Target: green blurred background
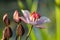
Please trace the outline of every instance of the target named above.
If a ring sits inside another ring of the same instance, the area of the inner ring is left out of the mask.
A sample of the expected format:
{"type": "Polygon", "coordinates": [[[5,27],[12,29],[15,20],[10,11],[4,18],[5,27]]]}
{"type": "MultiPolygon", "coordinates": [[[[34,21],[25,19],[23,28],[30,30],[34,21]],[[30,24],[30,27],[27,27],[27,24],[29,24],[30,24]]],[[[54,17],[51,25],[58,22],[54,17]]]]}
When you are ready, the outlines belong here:
{"type": "MultiPolygon", "coordinates": [[[[60,24],[56,24],[56,18],[57,12],[55,8],[58,7],[59,8],[60,7],[59,3],[56,3],[55,0],[0,0],[0,40],[1,40],[2,36],[3,29],[6,27],[2,19],[3,19],[3,16],[6,12],[9,16],[9,18],[11,21],[10,27],[11,27],[13,31],[13,36],[9,39],[11,40],[15,40],[16,34],[16,29],[17,25],[13,20],[13,14],[15,10],[18,10],[21,16],[22,14],[21,9],[29,10],[30,12],[35,11],[41,14],[41,16],[45,16],[51,19],[51,23],[45,24],[44,25],[48,28],[44,29],[40,29],[35,27],[33,27],[33,29],[28,39],[29,40],[58,40],[55,38],[57,38],[56,34],[58,33],[57,30],[57,26],[55,26],[60,24]]],[[[26,25],[26,24],[22,22],[22,24],[25,30],[25,34],[23,35],[22,40],[24,40],[27,34],[29,27],[28,26],[30,25],[26,25]]],[[[58,9],[57,8],[57,10],[58,10],[58,9]]],[[[59,14],[58,13],[58,15],[59,15],[59,14]]],[[[59,21],[59,20],[58,19],[58,21],[59,21]]],[[[57,23],[58,23],[58,22],[57,21],[57,23]]],[[[59,28],[59,27],[58,26],[58,28],[59,28]]]]}

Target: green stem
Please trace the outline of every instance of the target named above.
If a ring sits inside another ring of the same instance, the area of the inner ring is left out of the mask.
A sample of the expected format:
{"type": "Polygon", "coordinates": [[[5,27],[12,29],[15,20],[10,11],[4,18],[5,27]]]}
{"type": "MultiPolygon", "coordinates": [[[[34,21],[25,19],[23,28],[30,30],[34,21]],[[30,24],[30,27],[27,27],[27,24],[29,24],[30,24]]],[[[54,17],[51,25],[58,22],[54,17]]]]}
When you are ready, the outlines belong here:
{"type": "Polygon", "coordinates": [[[21,40],[21,36],[16,36],[16,40],[21,40]]]}
{"type": "Polygon", "coordinates": [[[33,26],[31,26],[27,35],[25,40],[27,40],[32,30],[33,26]]]}
{"type": "Polygon", "coordinates": [[[21,36],[19,36],[18,40],[21,40],[21,36]]]}

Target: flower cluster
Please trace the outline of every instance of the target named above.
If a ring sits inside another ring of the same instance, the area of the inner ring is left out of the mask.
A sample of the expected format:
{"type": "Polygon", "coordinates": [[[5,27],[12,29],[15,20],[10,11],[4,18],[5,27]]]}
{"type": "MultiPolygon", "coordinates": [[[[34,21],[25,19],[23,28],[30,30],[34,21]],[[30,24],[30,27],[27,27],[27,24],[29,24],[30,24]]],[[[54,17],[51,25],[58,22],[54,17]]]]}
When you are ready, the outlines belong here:
{"type": "Polygon", "coordinates": [[[19,19],[22,20],[24,23],[30,24],[36,27],[38,27],[38,28],[45,28],[44,26],[41,26],[41,24],[47,23],[50,22],[50,19],[44,16],[41,16],[41,15],[35,12],[30,13],[28,10],[21,10],[23,14],[23,16],[16,17],[16,16],[18,16],[17,14],[19,13],[16,12],[16,13],[14,13],[13,17],[15,17],[14,19],[16,20],[19,20],[19,19]],[[15,15],[17,15],[15,16],[15,15]]]}
{"type": "MultiPolygon", "coordinates": [[[[16,40],[18,39],[18,37],[24,36],[22,35],[26,32],[25,31],[22,24],[20,23],[23,22],[27,24],[31,24],[32,25],[31,30],[30,29],[27,35],[26,40],[27,40],[27,39],[29,36],[31,32],[33,26],[36,27],[41,28],[45,28],[45,26],[41,26],[42,24],[50,22],[50,19],[44,16],[41,16],[39,13],[35,12],[30,13],[28,10],[21,10],[23,14],[23,16],[20,16],[19,12],[16,10],[13,15],[13,18],[16,23],[18,23],[18,25],[16,30],[17,34],[16,32],[17,36],[16,34],[16,40]]],[[[12,31],[10,27],[9,28],[10,22],[10,21],[8,17],[8,16],[7,12],[3,17],[3,21],[6,25],[5,29],[3,31],[3,35],[2,40],[9,40],[9,39],[12,35],[12,31]]]]}
{"type": "MultiPolygon", "coordinates": [[[[50,22],[50,19],[44,16],[42,16],[36,12],[32,12],[31,14],[28,10],[21,10],[23,14],[23,16],[19,16],[18,10],[17,12],[16,10],[13,16],[13,20],[14,18],[15,22],[19,22],[20,20],[27,24],[31,24],[32,25],[26,37],[26,40],[27,40],[30,34],[33,27],[34,26],[35,27],[42,28],[46,28],[46,27],[42,25],[42,24],[50,22]]],[[[20,34],[25,31],[20,30],[19,32],[18,30],[18,34],[20,31],[20,34]]],[[[19,28],[18,27],[18,29],[19,29],[19,28]]],[[[20,27],[20,29],[21,29],[21,28],[20,27]]]]}

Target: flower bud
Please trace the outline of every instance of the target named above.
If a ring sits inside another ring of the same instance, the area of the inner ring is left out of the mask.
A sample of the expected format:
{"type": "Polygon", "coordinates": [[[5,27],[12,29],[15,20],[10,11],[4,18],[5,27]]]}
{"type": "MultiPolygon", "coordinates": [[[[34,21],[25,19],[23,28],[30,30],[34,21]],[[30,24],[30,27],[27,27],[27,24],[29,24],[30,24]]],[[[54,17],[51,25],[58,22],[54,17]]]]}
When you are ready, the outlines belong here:
{"type": "Polygon", "coordinates": [[[16,29],[17,33],[17,36],[22,36],[24,33],[25,32],[23,27],[20,23],[17,27],[17,31],[16,29]]]}
{"type": "Polygon", "coordinates": [[[11,37],[12,35],[12,31],[10,27],[5,27],[5,29],[3,31],[3,38],[5,38],[6,39],[11,37]]]}
{"type": "Polygon", "coordinates": [[[20,18],[20,16],[17,10],[16,10],[13,15],[13,18],[16,23],[19,23],[20,21],[19,16],[20,18]]]}
{"type": "Polygon", "coordinates": [[[3,38],[0,40],[7,40],[7,38],[3,38]]]}
{"type": "Polygon", "coordinates": [[[10,20],[8,19],[8,15],[6,13],[3,17],[3,20],[6,25],[10,25],[10,20]]]}

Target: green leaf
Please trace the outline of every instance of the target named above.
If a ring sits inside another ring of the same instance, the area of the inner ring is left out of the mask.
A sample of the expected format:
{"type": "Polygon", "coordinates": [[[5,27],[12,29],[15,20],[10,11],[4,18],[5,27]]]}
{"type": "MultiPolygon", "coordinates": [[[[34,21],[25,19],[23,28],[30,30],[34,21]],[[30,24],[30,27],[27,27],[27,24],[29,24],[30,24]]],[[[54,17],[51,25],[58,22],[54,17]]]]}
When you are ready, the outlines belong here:
{"type": "Polygon", "coordinates": [[[38,0],[34,0],[32,4],[31,11],[32,12],[33,11],[37,11],[38,4],[38,0]]]}
{"type": "Polygon", "coordinates": [[[30,9],[31,9],[32,4],[33,0],[26,0],[26,2],[29,10],[30,9]]]}
{"type": "Polygon", "coordinates": [[[24,9],[25,8],[24,5],[22,1],[18,0],[18,4],[21,9],[24,9]]]}
{"type": "Polygon", "coordinates": [[[55,8],[56,12],[56,26],[57,36],[57,40],[60,40],[60,31],[59,33],[60,27],[60,9],[57,5],[55,8]]]}

